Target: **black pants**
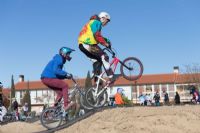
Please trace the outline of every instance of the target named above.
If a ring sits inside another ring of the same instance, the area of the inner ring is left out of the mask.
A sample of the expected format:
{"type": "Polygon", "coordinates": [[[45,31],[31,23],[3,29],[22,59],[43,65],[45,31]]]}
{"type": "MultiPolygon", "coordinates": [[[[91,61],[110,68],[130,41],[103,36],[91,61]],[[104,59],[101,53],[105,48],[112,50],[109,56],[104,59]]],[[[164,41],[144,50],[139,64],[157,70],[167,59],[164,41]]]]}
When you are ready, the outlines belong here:
{"type": "Polygon", "coordinates": [[[89,46],[94,48],[92,48],[93,50],[91,52],[84,48],[85,47],[81,44],[79,44],[79,48],[88,58],[97,60],[97,61],[93,63],[93,72],[98,75],[100,74],[102,70],[101,71],[102,63],[101,56],[105,53],[101,50],[102,49],[97,46],[89,46]]]}

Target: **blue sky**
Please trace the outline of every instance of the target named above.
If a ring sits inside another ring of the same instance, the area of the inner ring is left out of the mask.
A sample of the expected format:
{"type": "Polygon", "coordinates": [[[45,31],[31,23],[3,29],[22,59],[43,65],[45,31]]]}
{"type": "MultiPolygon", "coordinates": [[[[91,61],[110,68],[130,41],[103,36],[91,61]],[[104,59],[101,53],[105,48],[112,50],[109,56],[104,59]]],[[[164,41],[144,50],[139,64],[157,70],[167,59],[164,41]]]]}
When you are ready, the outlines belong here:
{"type": "Polygon", "coordinates": [[[104,0],[98,0],[94,1],[88,0],[7,0],[0,0],[0,7],[0,80],[6,87],[10,86],[12,73],[16,83],[18,80],[18,75],[22,74],[25,75],[25,80],[40,80],[40,75],[44,67],[61,46],[67,46],[77,50],[72,55],[73,59],[70,63],[66,63],[65,70],[74,74],[80,77],[85,77],[88,70],[92,70],[92,63],[79,51],[77,41],[78,35],[82,27],[89,19],[92,14],[97,14],[101,11],[109,12],[111,16],[111,21],[107,26],[102,29],[102,34],[110,39],[114,48],[117,52],[120,59],[123,59],[129,56],[133,56],[137,57],[143,62],[144,68],[144,74],[169,73],[173,72],[173,66],[180,66],[193,63],[200,63],[200,0],[112,0],[108,1],[104,0]]]}

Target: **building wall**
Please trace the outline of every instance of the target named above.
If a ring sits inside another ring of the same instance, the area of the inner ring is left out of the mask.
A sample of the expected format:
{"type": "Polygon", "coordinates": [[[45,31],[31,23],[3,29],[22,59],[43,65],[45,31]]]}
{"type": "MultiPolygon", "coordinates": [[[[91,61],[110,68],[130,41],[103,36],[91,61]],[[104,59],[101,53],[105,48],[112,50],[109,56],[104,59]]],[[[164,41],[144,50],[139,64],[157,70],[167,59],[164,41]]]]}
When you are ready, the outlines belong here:
{"type": "MultiPolygon", "coordinates": [[[[33,105],[37,105],[46,104],[50,104],[50,105],[54,103],[56,95],[54,91],[52,90],[46,89],[40,90],[36,90],[36,89],[34,90],[30,90],[29,93],[30,91],[31,103],[33,105]]],[[[16,91],[16,98],[18,102],[19,103],[21,104],[23,97],[25,93],[25,91],[16,91]]]]}
{"type": "MultiPolygon", "coordinates": [[[[109,96],[114,96],[116,93],[118,88],[123,88],[125,96],[127,96],[129,100],[131,100],[135,103],[139,103],[138,98],[140,94],[150,94],[153,99],[154,94],[155,96],[155,94],[157,90],[160,94],[161,98],[161,102],[163,102],[164,97],[163,96],[163,91],[166,91],[169,95],[170,100],[173,102],[176,91],[179,92],[181,100],[181,102],[185,102],[190,101],[191,97],[189,93],[188,86],[190,85],[186,84],[151,84],[149,85],[139,85],[133,86],[129,85],[123,86],[114,86],[110,88],[109,87],[107,91],[109,96]]],[[[36,105],[40,105],[47,104],[51,105],[54,103],[56,96],[55,92],[49,89],[37,90],[39,89],[33,89],[35,90],[30,90],[31,99],[31,103],[34,107],[33,110],[41,111],[41,107],[38,107],[34,105],[36,105]]],[[[19,103],[21,103],[21,101],[25,92],[26,91],[16,91],[16,98],[19,103]]]]}

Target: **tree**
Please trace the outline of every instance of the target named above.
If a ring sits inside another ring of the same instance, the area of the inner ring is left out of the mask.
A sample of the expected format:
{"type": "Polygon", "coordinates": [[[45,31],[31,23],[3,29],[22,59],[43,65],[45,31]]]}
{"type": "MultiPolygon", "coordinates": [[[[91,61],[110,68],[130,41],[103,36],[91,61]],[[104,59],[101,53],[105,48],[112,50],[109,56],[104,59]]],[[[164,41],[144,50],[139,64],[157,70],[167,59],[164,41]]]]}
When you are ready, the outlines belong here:
{"type": "Polygon", "coordinates": [[[15,88],[13,75],[12,74],[11,83],[11,99],[14,98],[15,98],[15,88]]]}
{"type": "MultiPolygon", "coordinates": [[[[85,86],[84,90],[85,88],[85,92],[90,88],[92,87],[92,80],[90,76],[90,72],[88,71],[86,80],[85,81],[85,86]]],[[[84,105],[89,106],[87,102],[86,103],[86,99],[84,99],[84,105]]],[[[92,95],[88,96],[91,97],[91,96],[92,95]]]]}
{"type": "Polygon", "coordinates": [[[15,91],[14,78],[12,74],[11,81],[11,86],[10,99],[10,107],[11,111],[13,111],[12,102],[13,102],[12,99],[15,98],[15,91]]]}
{"type": "Polygon", "coordinates": [[[30,113],[31,109],[31,100],[29,88],[29,80],[27,83],[27,88],[25,92],[24,96],[22,100],[22,105],[25,105],[23,104],[28,103],[28,110],[30,113]]]}
{"type": "Polygon", "coordinates": [[[10,101],[7,97],[3,95],[3,105],[7,108],[9,108],[10,101]]]}
{"type": "Polygon", "coordinates": [[[1,82],[0,83],[0,103],[3,103],[3,90],[2,92],[3,86],[1,82]]]}
{"type": "Polygon", "coordinates": [[[198,88],[200,89],[200,65],[196,63],[188,65],[185,65],[185,69],[183,70],[183,74],[182,79],[186,82],[192,85],[194,85],[198,88]]]}
{"type": "Polygon", "coordinates": [[[185,70],[184,74],[185,72],[184,79],[189,83],[191,83],[200,84],[200,65],[198,64],[193,64],[191,65],[185,65],[185,70]]]}
{"type": "Polygon", "coordinates": [[[92,87],[92,80],[90,74],[90,72],[88,71],[86,80],[85,81],[85,88],[86,90],[92,87]]]}

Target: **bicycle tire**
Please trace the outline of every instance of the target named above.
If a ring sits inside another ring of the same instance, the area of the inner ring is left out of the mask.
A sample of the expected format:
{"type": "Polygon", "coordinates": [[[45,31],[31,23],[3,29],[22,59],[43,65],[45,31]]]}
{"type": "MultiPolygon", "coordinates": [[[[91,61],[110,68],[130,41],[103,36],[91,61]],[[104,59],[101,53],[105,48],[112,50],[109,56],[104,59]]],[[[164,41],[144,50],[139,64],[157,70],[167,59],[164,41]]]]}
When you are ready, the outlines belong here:
{"type": "Polygon", "coordinates": [[[87,101],[86,100],[85,95],[80,95],[80,103],[83,108],[87,110],[89,110],[93,109],[93,107],[89,105],[87,101]]]}
{"type": "MultiPolygon", "coordinates": [[[[47,116],[49,112],[50,114],[51,112],[55,114],[56,108],[51,107],[46,109],[42,112],[42,113],[40,117],[40,121],[43,126],[48,129],[52,129],[60,126],[63,120],[63,118],[61,114],[58,119],[58,124],[53,123],[56,125],[55,126],[51,126],[46,124],[44,119],[46,118],[44,118],[46,114],[47,116]]],[[[48,115],[47,117],[49,117],[48,115]]]]}
{"type": "Polygon", "coordinates": [[[121,65],[120,67],[120,71],[123,77],[128,80],[131,81],[137,80],[138,79],[142,76],[143,72],[143,66],[142,62],[138,59],[134,57],[129,57],[125,59],[124,60],[121,65]],[[133,69],[133,70],[128,70],[125,66],[123,64],[127,65],[125,64],[129,63],[129,65],[130,65],[129,61],[130,62],[134,64],[130,64],[133,65],[135,66],[131,66],[133,69]],[[130,72],[131,71],[133,72],[133,75],[131,74],[128,75],[125,71],[126,70],[127,70],[130,72]],[[138,67],[139,71],[136,73],[134,73],[136,69],[137,69],[135,65],[137,65],[138,65],[139,69],[138,67]]]}
{"type": "Polygon", "coordinates": [[[103,92],[102,93],[97,99],[97,101],[94,100],[93,92],[95,91],[94,88],[89,88],[86,92],[85,98],[86,96],[86,101],[90,106],[94,108],[98,108],[103,107],[106,103],[108,98],[108,94],[106,90],[103,92]],[[101,101],[102,98],[103,101],[101,101]]]}

